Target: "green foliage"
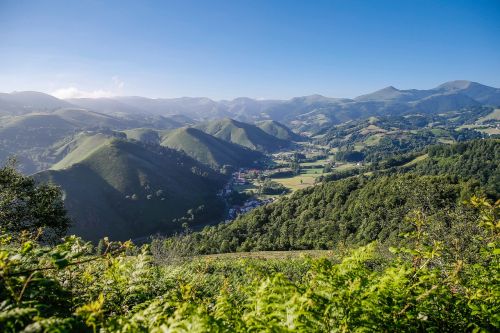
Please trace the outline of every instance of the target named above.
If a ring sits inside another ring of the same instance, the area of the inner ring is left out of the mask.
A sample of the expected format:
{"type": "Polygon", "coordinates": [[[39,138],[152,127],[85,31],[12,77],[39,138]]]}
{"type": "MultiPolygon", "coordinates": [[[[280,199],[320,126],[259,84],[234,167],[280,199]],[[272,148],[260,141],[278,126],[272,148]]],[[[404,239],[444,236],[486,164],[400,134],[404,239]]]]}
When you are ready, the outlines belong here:
{"type": "MultiPolygon", "coordinates": [[[[444,142],[461,142],[485,137],[485,135],[477,131],[465,128],[459,128],[459,126],[469,123],[491,112],[492,108],[471,108],[439,114],[415,114],[404,116],[389,116],[357,120],[341,124],[330,128],[318,139],[318,143],[338,148],[340,152],[346,152],[348,158],[353,151],[359,151],[351,161],[377,162],[390,158],[395,154],[403,154],[420,152],[428,146],[444,142]]],[[[336,158],[347,160],[342,153],[336,158]]]]}
{"type": "Polygon", "coordinates": [[[361,152],[350,150],[346,150],[348,151],[340,151],[335,154],[335,159],[338,161],[355,162],[359,162],[363,160],[365,155],[361,152]]]}
{"type": "Polygon", "coordinates": [[[70,221],[66,214],[63,203],[61,190],[56,186],[48,184],[38,184],[30,177],[26,177],[16,171],[12,162],[0,168],[0,230],[15,235],[25,232],[35,235],[38,234],[38,240],[46,242],[54,242],[61,238],[66,232],[70,224],[70,221]]]}
{"type": "Polygon", "coordinates": [[[448,146],[446,145],[433,146],[426,149],[429,157],[409,168],[414,172],[420,174],[448,174],[453,175],[462,179],[476,179],[485,189],[490,195],[498,197],[500,190],[500,140],[496,139],[490,139],[486,140],[477,140],[448,146]]]}
{"type": "Polygon", "coordinates": [[[70,237],[56,247],[45,247],[26,239],[13,244],[3,235],[0,246],[0,329],[4,332],[98,332],[208,332],[260,331],[277,332],[340,332],[363,331],[412,332],[424,331],[439,332],[491,332],[500,330],[500,242],[499,202],[494,204],[481,197],[473,197],[468,205],[480,212],[478,224],[482,231],[474,236],[474,242],[480,246],[479,256],[475,262],[469,262],[465,256],[451,257],[449,249],[432,237],[434,221],[421,212],[415,211],[408,216],[408,245],[387,250],[376,242],[333,257],[318,259],[268,260],[199,258],[181,263],[162,265],[155,263],[146,246],[139,250],[128,243],[111,243],[105,238],[105,253],[94,257],[92,246],[75,237],[70,237]]]}
{"type": "Polygon", "coordinates": [[[226,198],[228,205],[232,206],[235,205],[243,205],[246,201],[252,197],[251,193],[245,192],[232,191],[226,198]]]}

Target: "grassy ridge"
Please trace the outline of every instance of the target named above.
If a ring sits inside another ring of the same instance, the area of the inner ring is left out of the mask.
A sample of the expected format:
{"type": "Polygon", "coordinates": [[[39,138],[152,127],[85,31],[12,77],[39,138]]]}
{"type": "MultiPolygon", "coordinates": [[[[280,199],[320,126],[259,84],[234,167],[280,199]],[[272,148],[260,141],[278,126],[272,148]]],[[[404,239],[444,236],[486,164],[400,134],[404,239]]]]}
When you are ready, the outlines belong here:
{"type": "Polygon", "coordinates": [[[256,126],[231,119],[223,119],[211,121],[197,125],[196,128],[201,130],[220,139],[230,142],[255,150],[263,152],[270,152],[289,146],[289,142],[273,136],[265,132],[256,126]]]}
{"type": "Polygon", "coordinates": [[[67,168],[86,159],[93,153],[105,145],[110,143],[114,139],[113,136],[100,133],[87,135],[87,134],[80,133],[71,141],[57,148],[55,154],[59,156],[65,156],[49,169],[56,170],[67,168]]]}
{"type": "Polygon", "coordinates": [[[182,128],[168,133],[164,138],[160,145],[183,151],[188,155],[204,164],[208,165],[213,168],[218,169],[225,165],[230,165],[237,167],[251,166],[253,162],[263,157],[263,155],[257,152],[241,146],[217,138],[195,128],[182,128]]]}
{"type": "Polygon", "coordinates": [[[304,138],[298,135],[292,131],[284,125],[276,121],[270,120],[261,121],[256,123],[256,126],[264,131],[264,132],[282,140],[293,141],[300,141],[304,139],[304,138]]]}

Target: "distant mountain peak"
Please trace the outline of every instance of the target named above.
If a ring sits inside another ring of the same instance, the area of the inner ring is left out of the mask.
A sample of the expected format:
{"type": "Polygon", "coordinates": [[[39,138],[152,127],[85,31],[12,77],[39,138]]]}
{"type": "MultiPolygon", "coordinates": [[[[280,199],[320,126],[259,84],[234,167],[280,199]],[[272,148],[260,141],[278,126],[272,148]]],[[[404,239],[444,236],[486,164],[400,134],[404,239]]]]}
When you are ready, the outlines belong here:
{"type": "Polygon", "coordinates": [[[296,97],[293,98],[289,101],[296,102],[304,102],[308,103],[323,102],[329,102],[335,100],[335,99],[323,96],[324,95],[317,94],[313,94],[311,95],[296,97]]]}
{"type": "Polygon", "coordinates": [[[391,85],[391,86],[386,87],[378,91],[381,91],[379,92],[386,91],[397,91],[399,92],[400,90],[391,85]]]}
{"type": "Polygon", "coordinates": [[[403,93],[402,91],[398,89],[393,86],[389,86],[382,89],[376,91],[372,93],[359,96],[354,99],[360,101],[382,100],[390,100],[395,99],[401,96],[403,93]]]}
{"type": "Polygon", "coordinates": [[[313,95],[304,96],[307,98],[313,98],[317,99],[328,98],[320,94],[311,94],[313,95]]]}
{"type": "Polygon", "coordinates": [[[444,90],[461,90],[469,88],[472,85],[474,85],[479,84],[471,81],[465,80],[456,80],[452,81],[446,82],[438,86],[437,89],[444,90]]]}

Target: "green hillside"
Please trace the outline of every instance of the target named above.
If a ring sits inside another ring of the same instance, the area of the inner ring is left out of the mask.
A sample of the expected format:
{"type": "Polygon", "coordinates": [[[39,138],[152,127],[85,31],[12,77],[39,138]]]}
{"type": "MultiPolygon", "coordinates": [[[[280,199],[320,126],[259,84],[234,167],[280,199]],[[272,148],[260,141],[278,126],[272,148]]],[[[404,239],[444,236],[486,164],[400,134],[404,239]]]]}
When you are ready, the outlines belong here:
{"type": "Polygon", "coordinates": [[[24,116],[14,117],[7,121],[0,129],[0,163],[5,162],[8,157],[15,156],[19,163],[18,168],[25,173],[30,174],[48,168],[54,163],[55,159],[50,153],[50,148],[65,138],[71,136],[78,130],[76,126],[56,115],[42,114],[30,114],[24,116]]]}
{"type": "Polygon", "coordinates": [[[357,177],[327,183],[295,192],[291,197],[282,199],[270,205],[258,208],[240,217],[231,223],[205,229],[201,232],[195,234],[192,242],[188,242],[195,253],[209,253],[243,251],[326,249],[332,249],[341,244],[364,244],[376,240],[384,241],[397,239],[400,234],[408,231],[407,226],[401,223],[407,214],[413,210],[425,209],[429,205],[429,218],[438,221],[441,211],[459,212],[462,192],[466,192],[466,185],[443,176],[425,176],[403,175],[405,176],[357,177]]]}
{"type": "Polygon", "coordinates": [[[60,160],[49,168],[55,170],[64,169],[69,167],[84,160],[103,146],[110,143],[113,140],[117,138],[112,135],[101,133],[95,133],[91,134],[85,133],[80,133],[73,137],[71,141],[62,143],[53,150],[53,155],[58,157],[60,160]]]}
{"type": "Polygon", "coordinates": [[[65,194],[65,204],[74,222],[71,232],[90,240],[96,240],[107,235],[115,239],[127,239],[151,235],[157,232],[168,233],[181,230],[182,223],[186,222],[192,226],[209,222],[218,216],[222,208],[215,195],[218,189],[222,184],[220,176],[188,157],[174,150],[160,147],[147,147],[141,144],[117,140],[113,140],[102,145],[94,151],[88,151],[85,158],[72,165],[65,165],[66,169],[45,171],[35,175],[38,181],[51,181],[61,186],[65,194]]]}
{"type": "Polygon", "coordinates": [[[406,116],[374,117],[354,121],[331,127],[319,132],[315,139],[318,144],[326,145],[343,153],[357,152],[363,162],[375,162],[392,157],[393,155],[415,151],[420,151],[430,145],[441,143],[451,143],[486,137],[483,133],[465,128],[460,128],[465,124],[472,122],[479,118],[491,113],[491,108],[472,108],[438,115],[415,114],[406,116]]]}
{"type": "Polygon", "coordinates": [[[477,140],[451,145],[445,145],[431,146],[426,150],[428,157],[408,167],[408,169],[415,173],[420,174],[436,175],[443,174],[453,175],[465,180],[469,179],[473,179],[479,182],[484,189],[492,197],[500,198],[500,139],[489,139],[485,140],[477,140]]]}
{"type": "Polygon", "coordinates": [[[265,132],[261,129],[254,125],[249,124],[226,118],[226,119],[210,121],[195,126],[194,127],[223,140],[244,146],[251,149],[263,152],[268,152],[275,151],[290,145],[290,142],[279,139],[265,132]]]}
{"type": "Polygon", "coordinates": [[[11,150],[44,146],[48,146],[52,144],[76,130],[78,127],[56,115],[42,114],[31,114],[24,116],[16,117],[11,120],[0,129],[0,144],[11,150]]]}
{"type": "Polygon", "coordinates": [[[84,131],[109,131],[108,128],[116,128],[120,129],[134,126],[135,122],[85,110],[65,108],[48,113],[32,113],[8,118],[0,128],[0,163],[10,156],[16,156],[20,163],[19,168],[24,172],[29,174],[49,168],[64,156],[59,153],[52,154],[69,141],[74,141],[73,137],[84,131]]]}
{"type": "Polygon", "coordinates": [[[268,134],[283,140],[290,141],[300,141],[305,139],[294,132],[284,125],[276,121],[270,120],[264,120],[266,121],[256,122],[256,126],[261,129],[268,134]]]}
{"type": "Polygon", "coordinates": [[[250,166],[257,160],[264,156],[257,152],[241,146],[217,138],[202,131],[195,128],[182,128],[173,131],[167,134],[161,144],[163,146],[169,147],[174,149],[183,151],[196,160],[213,168],[218,169],[225,165],[230,165],[234,167],[239,167],[250,166]]]}

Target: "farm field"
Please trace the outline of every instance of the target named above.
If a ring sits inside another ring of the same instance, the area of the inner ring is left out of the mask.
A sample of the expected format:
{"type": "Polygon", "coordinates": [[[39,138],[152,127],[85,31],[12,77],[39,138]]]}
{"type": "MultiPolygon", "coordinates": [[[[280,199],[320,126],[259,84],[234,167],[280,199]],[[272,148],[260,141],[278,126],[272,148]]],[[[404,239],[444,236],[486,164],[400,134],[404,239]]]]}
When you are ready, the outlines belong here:
{"type": "Polygon", "coordinates": [[[482,129],[477,129],[481,132],[485,133],[489,135],[500,135],[500,129],[498,128],[486,128],[482,129]]]}
{"type": "MultiPolygon", "coordinates": [[[[292,177],[284,178],[277,178],[273,179],[273,180],[294,191],[308,187],[316,184],[316,180],[319,176],[324,175],[323,171],[323,167],[319,167],[321,168],[302,169],[300,174],[292,177]]],[[[357,167],[357,165],[353,163],[344,163],[346,164],[341,164],[335,167],[334,169],[339,171],[352,169],[357,167]]]]}
{"type": "Polygon", "coordinates": [[[330,158],[326,158],[324,159],[320,159],[316,161],[312,162],[307,162],[301,163],[301,167],[309,167],[313,166],[322,167],[330,160],[330,158]]]}
{"type": "Polygon", "coordinates": [[[340,171],[352,169],[357,167],[357,164],[355,163],[344,163],[340,164],[341,163],[337,164],[335,168],[333,169],[340,171]]]}
{"type": "Polygon", "coordinates": [[[302,174],[292,177],[288,178],[284,178],[274,179],[273,180],[294,191],[315,185],[315,180],[317,176],[316,176],[312,174],[302,174]]]}
{"type": "Polygon", "coordinates": [[[495,110],[486,116],[483,117],[478,119],[476,122],[476,123],[481,124],[487,121],[491,120],[495,120],[500,121],[500,109],[495,109],[495,110]]]}

